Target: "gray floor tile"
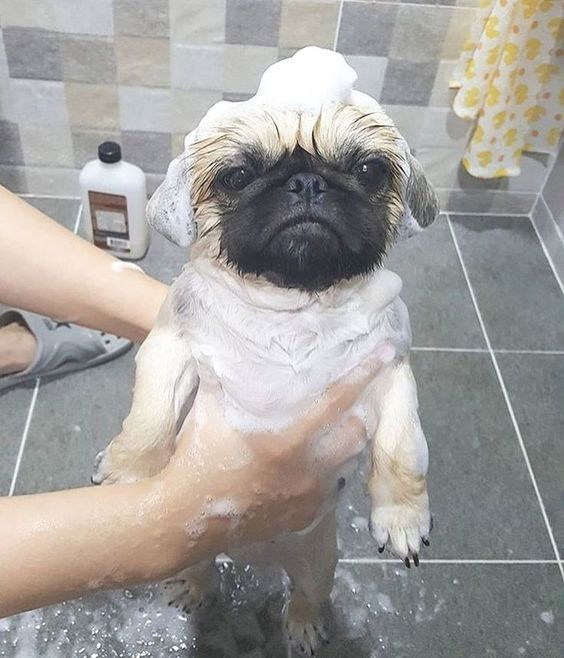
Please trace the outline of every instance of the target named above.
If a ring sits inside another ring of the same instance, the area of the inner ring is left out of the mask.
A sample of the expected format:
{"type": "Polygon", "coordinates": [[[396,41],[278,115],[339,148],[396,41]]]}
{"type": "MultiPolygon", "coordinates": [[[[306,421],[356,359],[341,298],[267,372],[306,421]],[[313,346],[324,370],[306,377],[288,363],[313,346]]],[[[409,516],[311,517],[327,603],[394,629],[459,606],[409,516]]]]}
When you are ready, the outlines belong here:
{"type": "Polygon", "coordinates": [[[421,233],[406,241],[398,243],[393,249],[385,266],[402,276],[404,284],[402,296],[409,309],[413,335],[413,343],[420,346],[482,348],[485,344],[445,217],[441,215],[435,223],[421,233]]]}
{"type": "Polygon", "coordinates": [[[75,225],[80,202],[78,199],[67,199],[40,197],[24,197],[22,200],[36,208],[63,225],[67,228],[72,231],[75,225]]]}
{"type": "MultiPolygon", "coordinates": [[[[418,388],[422,424],[429,444],[430,462],[428,481],[431,506],[435,522],[430,548],[423,551],[426,557],[489,559],[552,559],[554,555],[523,457],[488,354],[413,353],[412,361],[418,388]]],[[[346,491],[340,506],[340,546],[343,557],[375,557],[378,549],[365,528],[369,510],[369,500],[361,477],[352,482],[350,491],[346,491]]]]}
{"type": "Polygon", "coordinates": [[[122,422],[129,410],[134,377],[133,350],[118,359],[98,367],[46,382],[41,385],[16,486],[16,494],[29,493],[88,485],[93,469],[95,455],[120,431],[122,422]]]}
{"type": "Polygon", "coordinates": [[[8,493],[14,470],[17,456],[31,400],[35,381],[24,387],[20,387],[0,394],[0,496],[8,493]]]}
{"type": "MultiPolygon", "coordinates": [[[[549,658],[560,656],[559,639],[563,632],[562,582],[556,565],[423,565],[419,570],[408,572],[400,567],[374,564],[370,565],[339,565],[331,604],[326,613],[331,642],[317,654],[326,658],[417,657],[423,655],[441,658],[487,656],[525,656],[549,658]]],[[[286,651],[280,628],[280,612],[283,602],[281,577],[272,573],[227,567],[221,577],[221,589],[211,609],[186,619],[164,605],[152,588],[103,594],[3,620],[0,626],[0,655],[9,655],[17,647],[28,652],[19,655],[42,657],[73,658],[84,655],[98,658],[177,655],[204,658],[284,658],[286,651]]]]}
{"type": "Polygon", "coordinates": [[[451,215],[453,225],[493,348],[518,349],[564,349],[564,299],[528,218],[459,216],[451,215]]]}
{"type": "Polygon", "coordinates": [[[506,656],[556,657],[561,655],[561,638],[564,631],[564,610],[561,579],[556,565],[479,565],[423,565],[418,571],[396,568],[392,565],[342,565],[339,570],[333,600],[332,642],[317,655],[326,658],[368,658],[374,656],[390,657],[475,658],[482,656],[506,656]]]}
{"type": "Polygon", "coordinates": [[[498,360],[509,394],[530,460],[561,555],[564,555],[564,440],[564,356],[530,355],[512,355],[500,354],[498,360]]]}

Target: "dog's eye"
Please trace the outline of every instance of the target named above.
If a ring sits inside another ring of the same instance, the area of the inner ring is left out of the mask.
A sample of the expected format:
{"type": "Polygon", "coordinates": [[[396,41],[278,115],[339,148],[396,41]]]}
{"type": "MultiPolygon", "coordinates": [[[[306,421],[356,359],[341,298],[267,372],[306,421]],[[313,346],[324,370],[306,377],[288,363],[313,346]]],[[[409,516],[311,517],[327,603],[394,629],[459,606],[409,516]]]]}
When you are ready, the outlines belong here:
{"type": "Polygon", "coordinates": [[[387,170],[386,163],[380,159],[373,159],[356,166],[353,171],[354,174],[360,182],[368,186],[375,186],[381,184],[385,181],[387,174],[387,170]]]}
{"type": "Polygon", "coordinates": [[[220,177],[220,182],[226,189],[238,191],[242,190],[250,184],[256,177],[256,171],[250,166],[244,165],[246,166],[241,166],[233,167],[224,172],[220,177]]]}

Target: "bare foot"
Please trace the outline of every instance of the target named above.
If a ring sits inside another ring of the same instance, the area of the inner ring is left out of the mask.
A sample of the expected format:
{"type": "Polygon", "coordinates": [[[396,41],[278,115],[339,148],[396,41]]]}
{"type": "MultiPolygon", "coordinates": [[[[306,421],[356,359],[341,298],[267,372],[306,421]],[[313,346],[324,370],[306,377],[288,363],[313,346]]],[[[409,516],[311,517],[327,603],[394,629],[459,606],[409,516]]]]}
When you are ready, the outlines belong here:
{"type": "Polygon", "coordinates": [[[29,331],[25,325],[14,322],[0,328],[0,375],[4,375],[11,374],[25,370],[32,362],[35,356],[36,350],[36,340],[33,334],[29,331]]]}

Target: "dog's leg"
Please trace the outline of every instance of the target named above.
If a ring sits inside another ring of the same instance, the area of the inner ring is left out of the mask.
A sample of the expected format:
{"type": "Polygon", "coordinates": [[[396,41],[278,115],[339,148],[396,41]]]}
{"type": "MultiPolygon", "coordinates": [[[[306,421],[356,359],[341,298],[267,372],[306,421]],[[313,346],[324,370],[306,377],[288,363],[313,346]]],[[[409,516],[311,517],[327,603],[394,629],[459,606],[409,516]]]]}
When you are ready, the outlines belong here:
{"type": "Polygon", "coordinates": [[[173,450],[179,416],[183,404],[195,391],[198,384],[197,371],[186,340],[181,339],[172,329],[165,326],[155,328],[142,345],[136,357],[136,376],[132,407],[124,422],[122,431],[98,456],[92,481],[96,484],[132,481],[148,477],[160,471],[167,463],[173,450]]]}
{"type": "Polygon", "coordinates": [[[214,559],[203,561],[182,571],[172,578],[163,583],[162,590],[166,601],[169,605],[174,606],[188,614],[200,608],[211,600],[217,589],[219,578],[214,559]]]}
{"type": "Polygon", "coordinates": [[[294,534],[288,537],[280,554],[280,560],[291,581],[291,590],[289,602],[285,612],[285,632],[291,647],[309,655],[313,655],[321,642],[327,642],[327,634],[323,624],[321,612],[322,605],[329,600],[334,581],[335,568],[337,563],[336,521],[335,511],[330,511],[311,532],[303,534],[294,534]]]}
{"type": "Polygon", "coordinates": [[[369,396],[375,408],[377,427],[374,437],[372,452],[372,471],[369,483],[372,506],[370,522],[371,533],[378,543],[380,553],[388,542],[393,551],[410,566],[410,557],[417,566],[421,538],[426,545],[431,521],[425,477],[428,465],[428,449],[419,419],[416,385],[409,363],[406,359],[397,364],[389,366],[389,371],[379,378],[369,396]]]}

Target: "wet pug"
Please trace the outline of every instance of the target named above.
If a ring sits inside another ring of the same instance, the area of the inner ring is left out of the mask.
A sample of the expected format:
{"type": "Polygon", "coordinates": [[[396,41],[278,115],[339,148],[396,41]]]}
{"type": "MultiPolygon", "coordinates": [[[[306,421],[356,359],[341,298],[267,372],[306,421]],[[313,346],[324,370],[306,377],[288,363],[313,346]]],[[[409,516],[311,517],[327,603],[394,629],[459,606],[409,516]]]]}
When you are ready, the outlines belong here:
{"type": "MultiPolygon", "coordinates": [[[[372,502],[369,528],[381,551],[386,544],[407,563],[418,563],[418,554],[431,528],[425,476],[428,462],[427,447],[418,417],[416,387],[409,363],[410,333],[407,311],[400,297],[401,279],[381,266],[391,244],[428,226],[439,213],[436,195],[400,134],[375,100],[352,89],[356,76],[339,54],[310,47],[266,70],[256,97],[241,103],[218,102],[185,141],[185,152],[170,165],[166,179],[148,204],[149,222],[176,244],[190,247],[188,262],[172,287],[155,326],[139,351],[133,405],[120,433],[102,454],[94,478],[96,482],[136,480],[159,471],[169,458],[179,426],[187,412],[194,413],[207,391],[218,390],[227,422],[242,431],[281,429],[309,408],[331,383],[346,376],[371,355],[378,353],[382,367],[354,409],[369,436],[372,468],[368,486],[372,502]]],[[[336,559],[335,511],[337,491],[352,473],[350,463],[328,474],[328,502],[308,532],[283,535],[254,551],[284,567],[293,585],[284,620],[291,644],[313,653],[323,633],[319,610],[332,589],[336,559]]],[[[186,571],[167,589],[175,605],[195,607],[213,584],[213,559],[186,571]]],[[[208,517],[234,514],[228,502],[211,501],[208,517]]],[[[324,450],[311,445],[311,469],[319,468],[324,450]]],[[[321,440],[325,448],[338,438],[338,428],[330,428],[321,440]]]]}

